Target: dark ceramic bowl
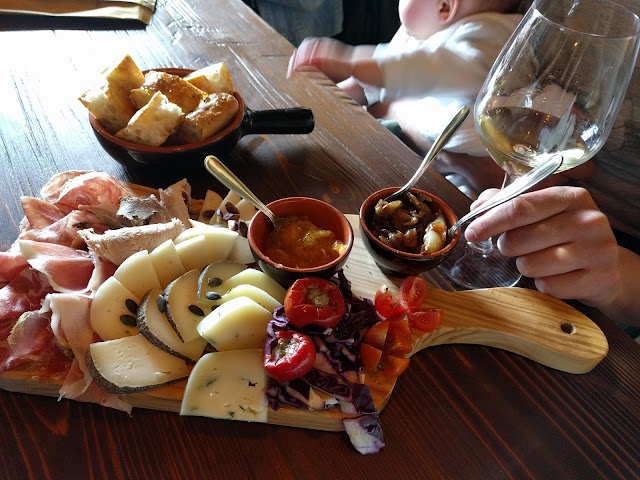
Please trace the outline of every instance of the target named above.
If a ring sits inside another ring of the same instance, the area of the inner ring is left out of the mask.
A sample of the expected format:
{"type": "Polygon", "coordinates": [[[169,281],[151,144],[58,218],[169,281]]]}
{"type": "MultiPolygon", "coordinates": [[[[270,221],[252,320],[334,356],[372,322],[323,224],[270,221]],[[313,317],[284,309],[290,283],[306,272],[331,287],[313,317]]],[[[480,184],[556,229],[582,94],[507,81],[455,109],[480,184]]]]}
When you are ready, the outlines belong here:
{"type": "MultiPolygon", "coordinates": [[[[151,146],[138,144],[120,138],[108,132],[94,116],[88,115],[91,125],[105,149],[121,163],[128,164],[132,158],[135,163],[184,168],[185,164],[180,162],[187,161],[201,167],[203,157],[210,154],[217,155],[229,152],[244,135],[257,133],[266,134],[308,134],[314,129],[314,119],[312,111],[306,108],[292,108],[254,111],[247,108],[243,98],[239,92],[235,90],[234,94],[239,104],[238,111],[230,123],[220,132],[202,141],[190,144],[151,146]]],[[[155,68],[154,70],[184,77],[195,70],[180,68],[155,68]]]]}
{"type": "Polygon", "coordinates": [[[282,217],[294,216],[299,217],[306,217],[319,228],[331,230],[334,234],[337,240],[341,241],[346,247],[343,253],[337,258],[329,263],[311,268],[299,268],[284,266],[273,261],[264,253],[268,235],[273,229],[272,223],[264,213],[258,211],[251,221],[247,236],[254,258],[262,270],[281,284],[286,287],[299,278],[316,276],[317,277],[328,278],[332,276],[343,267],[353,246],[354,238],[353,231],[349,222],[344,214],[326,202],[317,199],[305,197],[288,197],[271,202],[267,205],[277,216],[282,217]]]}
{"type": "MultiPolygon", "coordinates": [[[[438,266],[455,247],[460,237],[460,230],[457,231],[453,238],[448,240],[444,248],[431,254],[412,254],[391,247],[382,242],[374,235],[370,229],[374,215],[375,206],[379,200],[384,198],[396,191],[401,187],[390,187],[375,192],[365,199],[360,209],[359,222],[363,242],[366,249],[382,272],[389,275],[402,276],[417,275],[438,266]]],[[[442,211],[448,227],[454,224],[458,219],[451,207],[438,197],[428,192],[413,188],[411,192],[417,192],[429,196],[432,200],[433,209],[442,211]]]]}

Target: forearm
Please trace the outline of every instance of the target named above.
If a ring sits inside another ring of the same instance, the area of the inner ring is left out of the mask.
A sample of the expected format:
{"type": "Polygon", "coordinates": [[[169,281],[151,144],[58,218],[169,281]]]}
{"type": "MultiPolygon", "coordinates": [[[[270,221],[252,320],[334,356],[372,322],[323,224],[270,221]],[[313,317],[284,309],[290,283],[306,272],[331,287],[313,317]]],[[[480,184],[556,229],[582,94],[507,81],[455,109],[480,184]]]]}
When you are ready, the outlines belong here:
{"type": "Polygon", "coordinates": [[[605,315],[613,321],[629,325],[640,326],[640,277],[638,273],[640,270],[640,256],[624,248],[619,247],[619,258],[620,284],[618,292],[614,299],[610,302],[602,304],[592,304],[596,307],[605,315]]]}

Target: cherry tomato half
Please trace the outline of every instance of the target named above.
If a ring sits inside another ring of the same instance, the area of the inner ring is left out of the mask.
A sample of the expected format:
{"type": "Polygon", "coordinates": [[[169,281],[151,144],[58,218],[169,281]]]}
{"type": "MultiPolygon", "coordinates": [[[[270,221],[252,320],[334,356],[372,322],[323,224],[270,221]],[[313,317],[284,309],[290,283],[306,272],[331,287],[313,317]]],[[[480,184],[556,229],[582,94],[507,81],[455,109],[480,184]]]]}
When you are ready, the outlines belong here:
{"type": "Polygon", "coordinates": [[[383,351],[386,354],[403,357],[411,352],[412,348],[412,338],[411,329],[408,318],[405,316],[395,318],[390,321],[389,327],[383,351]]]}
{"type": "Polygon", "coordinates": [[[390,322],[389,320],[381,320],[370,327],[366,333],[364,338],[364,342],[380,350],[384,349],[385,344],[390,322]]]}
{"type": "Polygon", "coordinates": [[[429,332],[435,330],[442,320],[442,310],[438,308],[421,308],[421,309],[408,312],[407,314],[411,327],[422,332],[429,332]]]}
{"type": "Polygon", "coordinates": [[[400,305],[406,310],[412,310],[419,307],[424,301],[427,295],[427,283],[422,277],[416,276],[409,276],[404,279],[400,287],[398,296],[400,305]]]}
{"type": "Polygon", "coordinates": [[[374,298],[374,303],[377,313],[384,318],[394,317],[402,314],[405,312],[405,308],[400,303],[394,294],[390,291],[386,285],[382,285],[377,291],[374,298]]]}
{"type": "Polygon", "coordinates": [[[391,355],[385,355],[382,361],[382,370],[384,375],[389,378],[393,378],[397,377],[403,373],[407,368],[409,366],[410,360],[409,358],[402,358],[391,355]]]}
{"type": "Polygon", "coordinates": [[[327,280],[314,277],[297,279],[287,290],[284,301],[284,310],[289,323],[294,327],[300,328],[312,324],[327,328],[334,327],[342,318],[346,310],[345,302],[339,287],[327,280]]]}
{"type": "Polygon", "coordinates": [[[377,370],[379,366],[382,355],[382,351],[375,347],[366,343],[362,343],[360,347],[360,352],[362,363],[364,367],[367,371],[373,372],[377,370]]]}
{"type": "Polygon", "coordinates": [[[284,330],[276,332],[277,343],[272,350],[270,355],[265,355],[264,362],[264,368],[267,375],[277,381],[286,382],[303,376],[310,371],[314,364],[316,355],[315,346],[312,339],[308,335],[298,332],[290,330],[284,330]]]}

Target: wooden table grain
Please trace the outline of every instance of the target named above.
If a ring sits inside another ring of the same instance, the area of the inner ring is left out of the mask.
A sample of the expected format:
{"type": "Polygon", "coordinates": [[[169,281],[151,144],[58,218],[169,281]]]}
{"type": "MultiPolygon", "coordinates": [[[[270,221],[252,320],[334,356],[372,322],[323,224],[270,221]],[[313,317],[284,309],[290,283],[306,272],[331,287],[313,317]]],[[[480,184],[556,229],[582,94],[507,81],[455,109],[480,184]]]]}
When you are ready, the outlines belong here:
{"type": "MultiPolygon", "coordinates": [[[[92,404],[0,391],[0,479],[45,479],[344,478],[463,478],[467,479],[536,478],[546,479],[637,478],[640,474],[640,347],[599,312],[575,305],[599,325],[609,340],[610,354],[592,371],[583,375],[563,374],[511,353],[480,346],[443,346],[431,348],[414,357],[381,415],[386,445],[381,453],[364,457],[355,451],[344,434],[176,415],[136,408],[131,416],[92,404]]],[[[20,195],[34,195],[53,174],[66,170],[103,170],[124,181],[160,188],[186,176],[198,197],[210,188],[224,194],[225,188],[207,174],[196,157],[193,168],[164,169],[136,165],[106,152],[91,129],[86,111],[77,99],[98,70],[123,53],[130,53],[142,68],[169,67],[198,68],[224,60],[248,106],[255,110],[301,106],[313,108],[317,128],[309,135],[247,135],[221,159],[266,202],[285,196],[302,195],[324,199],[346,213],[356,213],[361,202],[373,189],[405,183],[421,160],[320,74],[312,71],[287,80],[284,72],[293,47],[238,0],[160,0],[151,26],[117,21],[0,16],[0,216],[0,245],[7,248],[17,236],[22,213],[20,195]]],[[[447,199],[460,214],[468,209],[469,201],[434,171],[427,173],[418,185],[447,199]]],[[[436,270],[427,277],[432,284],[445,289],[453,288],[436,270]]]]}

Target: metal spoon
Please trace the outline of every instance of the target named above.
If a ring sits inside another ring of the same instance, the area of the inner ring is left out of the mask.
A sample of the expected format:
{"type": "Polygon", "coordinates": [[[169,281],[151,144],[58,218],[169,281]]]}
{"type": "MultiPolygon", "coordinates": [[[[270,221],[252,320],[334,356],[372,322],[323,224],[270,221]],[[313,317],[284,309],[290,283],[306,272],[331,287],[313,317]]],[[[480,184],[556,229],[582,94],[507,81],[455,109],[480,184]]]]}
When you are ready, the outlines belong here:
{"type": "Polygon", "coordinates": [[[402,188],[385,198],[385,201],[390,202],[401,198],[411,189],[424,173],[437,155],[457,130],[469,114],[469,107],[465,105],[456,114],[434,142],[424,158],[418,169],[408,182],[402,188]]]}
{"type": "Polygon", "coordinates": [[[204,163],[206,169],[211,174],[225,186],[239,195],[246,200],[250,202],[258,209],[264,213],[268,217],[276,228],[283,219],[275,215],[272,210],[267,207],[234,173],[215,156],[210,155],[205,158],[204,163]]]}
{"type": "Polygon", "coordinates": [[[520,176],[509,185],[501,190],[489,200],[477,208],[465,215],[447,230],[446,235],[448,239],[452,238],[456,231],[465,223],[473,219],[483,213],[525,192],[555,172],[563,164],[563,158],[561,154],[556,154],[534,168],[524,175],[520,176]]]}

